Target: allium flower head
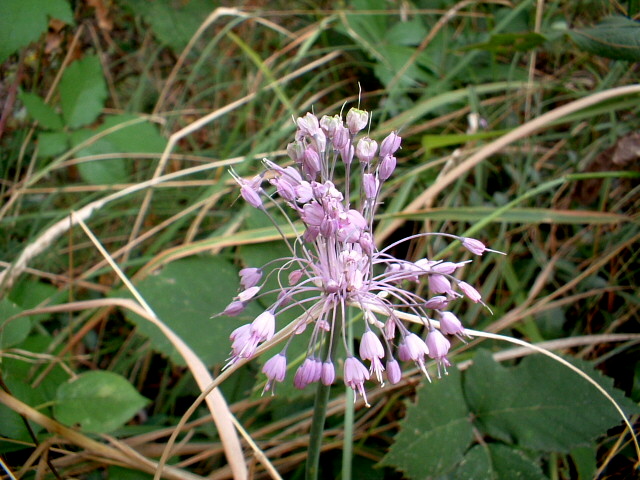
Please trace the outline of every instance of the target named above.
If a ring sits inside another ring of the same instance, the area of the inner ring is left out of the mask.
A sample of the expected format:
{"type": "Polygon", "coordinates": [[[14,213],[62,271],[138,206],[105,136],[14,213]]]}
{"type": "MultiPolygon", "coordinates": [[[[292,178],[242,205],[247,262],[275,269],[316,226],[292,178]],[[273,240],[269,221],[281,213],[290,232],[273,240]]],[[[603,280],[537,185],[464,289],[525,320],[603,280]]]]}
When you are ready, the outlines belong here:
{"type": "MultiPolygon", "coordinates": [[[[388,251],[399,242],[379,250],[374,240],[374,220],[386,182],[397,166],[396,152],[400,149],[401,139],[394,131],[378,144],[375,140],[358,135],[369,123],[368,112],[352,108],[344,120],[338,115],[319,119],[311,113],[297,119],[295,139],[286,150],[294,165],[280,166],[265,158],[266,172],[247,181],[233,172],[244,200],[265,214],[279,227],[271,215],[268,203],[275,203],[281,212],[286,210],[274,199],[273,190],[282,199],[290,213],[292,227],[296,218],[302,222],[303,228],[292,243],[283,235],[292,255],[260,267],[250,266],[239,271],[243,289],[222,313],[231,316],[243,312],[247,303],[270,293],[277,293],[277,300],[250,323],[235,329],[231,336],[231,354],[227,366],[252,357],[260,345],[274,337],[276,316],[292,308],[303,310],[287,339],[287,345],[303,332],[311,329],[306,358],[297,368],[293,382],[298,389],[315,382],[331,385],[337,376],[334,364],[343,364],[343,381],[367,402],[365,384],[371,378],[382,384],[385,377],[392,385],[401,381],[402,371],[399,361],[412,362],[429,378],[427,362],[434,358],[439,370],[448,366],[447,356],[451,344],[446,335],[463,336],[465,331],[459,319],[448,310],[454,302],[464,298],[484,304],[476,288],[454,277],[466,263],[423,258],[414,262],[393,257],[388,251]],[[346,340],[347,307],[356,307],[363,311],[357,356],[346,340]],[[410,313],[421,319],[429,334],[425,338],[400,321],[400,312],[410,313]],[[279,279],[279,292],[264,292],[264,283],[271,274],[279,279]],[[435,296],[424,298],[413,291],[422,282],[435,296]],[[347,358],[336,358],[338,342],[343,343],[347,358]]],[[[285,345],[283,352],[268,360],[262,369],[268,380],[264,391],[273,391],[276,382],[284,381],[287,362],[285,345]]],[[[403,240],[438,235],[460,241],[466,250],[478,255],[491,250],[478,240],[441,233],[422,233],[403,240]]]]}

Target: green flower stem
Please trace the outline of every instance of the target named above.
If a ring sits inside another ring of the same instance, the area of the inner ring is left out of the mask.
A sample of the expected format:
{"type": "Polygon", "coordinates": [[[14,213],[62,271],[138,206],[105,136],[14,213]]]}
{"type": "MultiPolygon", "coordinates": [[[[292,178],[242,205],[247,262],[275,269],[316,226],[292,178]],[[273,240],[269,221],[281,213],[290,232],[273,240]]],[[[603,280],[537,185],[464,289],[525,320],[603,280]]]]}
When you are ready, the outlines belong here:
{"type": "MultiPolygon", "coordinates": [[[[351,480],[352,472],[353,444],[353,434],[354,412],[355,405],[354,400],[355,393],[350,387],[346,387],[345,392],[344,434],[342,462],[342,476],[341,480],[351,480]]],[[[353,322],[348,322],[347,329],[347,343],[350,350],[353,348],[353,322]]]]}
{"type": "MultiPolygon", "coordinates": [[[[325,420],[327,407],[331,386],[325,386],[320,380],[316,393],[316,397],[314,403],[314,411],[310,431],[310,436],[308,452],[305,470],[305,480],[317,480],[319,471],[319,462],[322,444],[325,420]]],[[[323,354],[323,359],[332,356],[333,352],[329,352],[330,344],[335,348],[336,343],[339,338],[340,329],[334,325],[331,342],[325,342],[323,354]]]]}
{"type": "Polygon", "coordinates": [[[308,453],[306,464],[305,475],[305,480],[317,480],[319,471],[319,462],[323,437],[325,419],[330,390],[330,386],[325,386],[322,382],[318,382],[318,386],[314,406],[314,410],[310,432],[310,437],[308,453]]]}

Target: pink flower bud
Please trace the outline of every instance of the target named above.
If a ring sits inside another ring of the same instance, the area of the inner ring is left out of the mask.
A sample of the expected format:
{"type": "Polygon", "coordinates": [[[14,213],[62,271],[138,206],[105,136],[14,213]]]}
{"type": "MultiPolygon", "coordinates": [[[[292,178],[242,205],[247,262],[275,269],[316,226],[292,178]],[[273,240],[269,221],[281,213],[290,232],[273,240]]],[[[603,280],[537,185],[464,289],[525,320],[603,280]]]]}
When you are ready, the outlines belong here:
{"type": "Polygon", "coordinates": [[[365,128],[368,122],[368,112],[355,108],[351,108],[347,114],[346,119],[346,123],[350,133],[354,135],[364,128],[365,128]]]}
{"type": "Polygon", "coordinates": [[[473,286],[463,281],[458,282],[458,286],[467,297],[472,301],[476,303],[481,302],[481,295],[473,286]]]}
{"type": "Polygon", "coordinates": [[[321,381],[323,385],[328,386],[334,383],[335,379],[335,369],[333,364],[330,360],[322,363],[321,377],[321,381]]]}
{"type": "Polygon", "coordinates": [[[401,380],[402,374],[400,366],[398,362],[394,358],[390,358],[386,363],[386,374],[387,378],[391,384],[395,385],[401,380]]]}
{"type": "Polygon", "coordinates": [[[266,376],[268,380],[263,391],[273,390],[274,382],[281,382],[285,379],[287,363],[286,357],[283,353],[279,353],[265,362],[262,371],[266,376]]]}
{"type": "Polygon", "coordinates": [[[375,155],[377,150],[377,142],[373,140],[368,137],[364,137],[359,140],[356,147],[355,154],[361,163],[369,164],[375,155]]]}
{"type": "Polygon", "coordinates": [[[374,200],[377,196],[379,186],[379,182],[374,175],[369,173],[365,173],[362,180],[363,188],[365,195],[366,200],[374,200]]]}
{"type": "Polygon", "coordinates": [[[440,328],[443,334],[448,335],[459,335],[464,333],[464,329],[460,321],[456,315],[449,311],[445,311],[440,313],[439,318],[440,324],[440,328]]]}
{"type": "Polygon", "coordinates": [[[392,132],[382,141],[380,149],[380,157],[382,158],[393,155],[397,151],[400,146],[401,142],[401,137],[399,137],[396,131],[392,132]]]}
{"type": "Polygon", "coordinates": [[[396,167],[397,160],[394,156],[388,155],[383,157],[378,168],[379,177],[381,181],[386,181],[392,174],[396,167]]]}
{"type": "Polygon", "coordinates": [[[258,268],[249,267],[240,270],[239,274],[241,279],[240,284],[246,289],[256,286],[262,278],[262,270],[258,268]]]}

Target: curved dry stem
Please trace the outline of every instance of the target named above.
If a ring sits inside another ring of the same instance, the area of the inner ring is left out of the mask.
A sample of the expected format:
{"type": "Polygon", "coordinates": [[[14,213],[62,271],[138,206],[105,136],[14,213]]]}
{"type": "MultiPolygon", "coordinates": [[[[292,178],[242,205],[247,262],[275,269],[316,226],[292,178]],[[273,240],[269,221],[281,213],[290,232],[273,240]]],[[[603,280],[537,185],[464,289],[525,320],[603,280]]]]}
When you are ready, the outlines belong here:
{"type": "MultiPolygon", "coordinates": [[[[142,307],[148,313],[145,317],[158,327],[182,356],[201,390],[205,389],[213,380],[206,366],[187,344],[159,319],[144,299],[82,220],[78,219],[79,224],[90,239],[142,307]]],[[[231,420],[233,416],[224,398],[218,389],[212,389],[205,399],[220,436],[226,456],[233,473],[234,479],[244,480],[248,477],[246,464],[238,436],[231,420]]],[[[157,469],[154,479],[162,478],[163,465],[157,469]]]]}
{"type": "Polygon", "coordinates": [[[81,220],[85,221],[91,217],[95,211],[99,210],[110,203],[132,194],[167,181],[194,174],[242,162],[246,157],[236,157],[231,159],[223,160],[193,167],[168,174],[136,184],[92,202],[75,212],[73,218],[66,217],[58,221],[42,233],[37,239],[30,243],[8,267],[0,273],[0,293],[10,287],[16,279],[25,269],[30,261],[48,248],[61,236],[81,220]]]}
{"type": "MultiPolygon", "coordinates": [[[[522,340],[498,334],[473,330],[471,329],[465,329],[465,333],[473,337],[487,338],[509,342],[544,355],[560,363],[576,373],[593,385],[607,400],[611,402],[629,429],[631,435],[635,446],[637,456],[640,463],[640,445],[636,435],[630,422],[617,402],[610,396],[608,392],[590,377],[579,369],[561,357],[541,346],[532,344],[522,340]]],[[[415,315],[399,311],[393,311],[394,315],[401,319],[409,321],[417,324],[424,325],[424,320],[415,315]]],[[[368,306],[371,310],[384,315],[388,315],[389,311],[373,306],[368,306]]],[[[436,328],[440,328],[440,322],[433,320],[429,320],[436,328]]],[[[352,305],[357,307],[359,305],[352,305]]],[[[639,336],[633,338],[640,338],[639,336]]]]}
{"type": "MultiPolygon", "coordinates": [[[[258,347],[253,357],[249,359],[243,358],[239,360],[224,371],[208,385],[194,401],[180,419],[167,443],[159,462],[160,467],[165,464],[171,452],[172,447],[175,443],[179,433],[184,427],[186,423],[209,393],[218,387],[236,371],[247,363],[288,338],[299,325],[303,319],[317,318],[320,314],[322,310],[322,305],[316,304],[309,311],[304,313],[284,327],[269,340],[258,347]]],[[[263,459],[267,459],[265,455],[263,459]]]]}
{"type": "MultiPolygon", "coordinates": [[[[89,452],[94,456],[116,462],[151,474],[157,470],[157,464],[152,461],[138,455],[134,455],[130,452],[125,452],[101,443],[65,426],[41,413],[32,407],[0,389],[0,403],[22,416],[89,452]]],[[[168,467],[164,470],[165,478],[173,480],[205,480],[202,477],[174,467],[168,467]]]]}
{"type": "Polygon", "coordinates": [[[478,331],[470,329],[465,329],[465,333],[474,337],[480,337],[509,342],[537,352],[550,358],[568,368],[583,378],[598,390],[614,407],[619,414],[629,430],[634,444],[638,460],[640,463],[640,446],[635,432],[633,426],[620,406],[607,391],[588,375],[561,357],[546,349],[519,339],[514,338],[503,335],[478,331]]]}

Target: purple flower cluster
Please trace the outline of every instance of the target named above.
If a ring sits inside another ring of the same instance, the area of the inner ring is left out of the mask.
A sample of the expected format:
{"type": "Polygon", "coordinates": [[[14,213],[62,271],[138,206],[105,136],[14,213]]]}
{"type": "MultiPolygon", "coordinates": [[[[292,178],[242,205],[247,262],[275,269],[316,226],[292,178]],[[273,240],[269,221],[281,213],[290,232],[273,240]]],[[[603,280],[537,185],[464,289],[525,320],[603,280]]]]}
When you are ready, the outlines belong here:
{"type": "MultiPolygon", "coordinates": [[[[351,108],[344,122],[340,116],[318,118],[310,112],[298,119],[295,140],[286,150],[294,165],[283,167],[265,159],[265,173],[248,180],[231,172],[240,186],[241,196],[252,206],[261,210],[277,224],[263,203],[266,199],[282,209],[262,187],[269,183],[305,226],[292,244],[283,236],[292,254],[269,271],[277,275],[281,285],[276,301],[253,321],[234,330],[231,335],[232,351],[228,366],[243,358],[251,358],[259,345],[274,336],[276,315],[292,307],[303,307],[307,313],[301,316],[283,350],[264,364],[263,371],[267,378],[265,391],[273,391],[277,382],[284,381],[287,365],[286,350],[292,339],[309,327],[313,329],[306,357],[295,373],[294,384],[299,389],[317,381],[330,386],[336,379],[335,363],[336,342],[342,341],[347,352],[343,364],[343,381],[367,402],[364,384],[373,376],[382,385],[386,379],[394,385],[402,376],[399,361],[415,363],[429,379],[425,362],[430,358],[436,361],[439,375],[450,364],[446,356],[451,345],[446,336],[464,336],[465,331],[459,319],[448,309],[451,301],[463,297],[484,304],[477,289],[453,276],[466,262],[435,261],[424,258],[414,262],[395,258],[387,252],[399,242],[381,250],[377,250],[373,237],[373,223],[382,185],[394,172],[401,139],[394,131],[380,142],[359,134],[369,123],[367,111],[351,108]],[[357,358],[346,342],[347,306],[358,307],[364,314],[357,358]],[[423,321],[427,334],[424,338],[410,331],[399,318],[398,312],[413,313],[423,321]],[[425,281],[433,296],[425,299],[412,291],[410,285],[425,281]],[[338,171],[344,180],[337,183],[338,171]]],[[[241,291],[222,313],[232,316],[241,313],[249,301],[260,296],[266,279],[263,268],[244,268],[240,273],[241,291]]],[[[428,233],[420,235],[440,235],[460,241],[463,247],[478,256],[490,250],[478,240],[446,234],[428,233]]]]}

